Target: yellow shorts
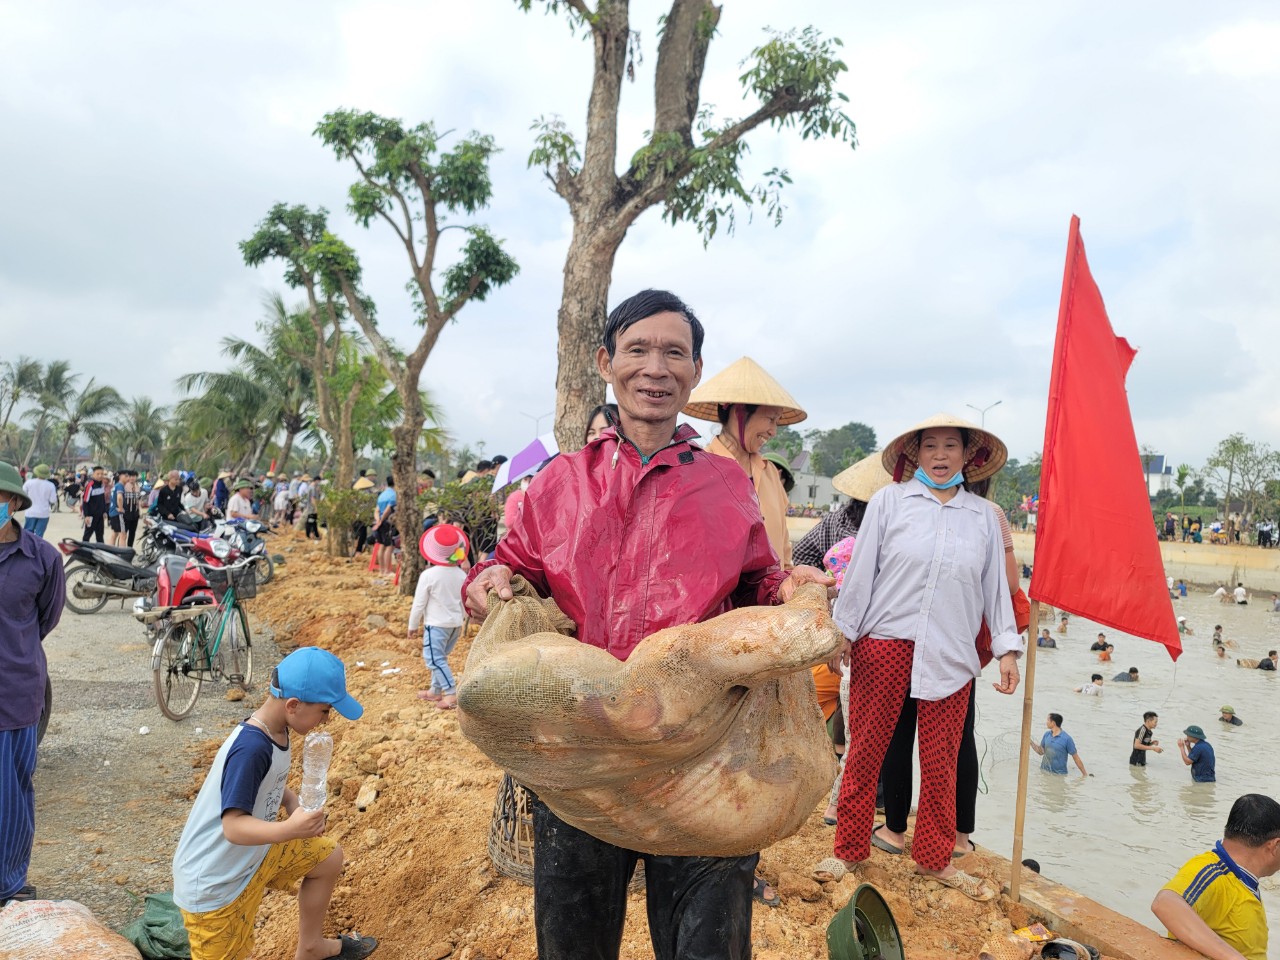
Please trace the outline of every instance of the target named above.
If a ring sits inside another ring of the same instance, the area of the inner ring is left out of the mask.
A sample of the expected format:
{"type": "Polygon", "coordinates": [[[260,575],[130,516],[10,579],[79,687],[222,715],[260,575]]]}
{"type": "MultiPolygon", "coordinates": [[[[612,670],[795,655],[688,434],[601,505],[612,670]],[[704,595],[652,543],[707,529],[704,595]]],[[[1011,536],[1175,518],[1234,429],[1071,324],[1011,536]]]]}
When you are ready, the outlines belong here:
{"type": "Polygon", "coordinates": [[[189,936],[192,960],[245,960],[253,949],[255,919],[266,888],[291,891],[295,884],[331,855],[338,846],[336,839],[323,837],[296,839],[271,846],[265,858],[246,887],[233,902],[215,910],[195,914],[182,910],[182,917],[189,936]]]}

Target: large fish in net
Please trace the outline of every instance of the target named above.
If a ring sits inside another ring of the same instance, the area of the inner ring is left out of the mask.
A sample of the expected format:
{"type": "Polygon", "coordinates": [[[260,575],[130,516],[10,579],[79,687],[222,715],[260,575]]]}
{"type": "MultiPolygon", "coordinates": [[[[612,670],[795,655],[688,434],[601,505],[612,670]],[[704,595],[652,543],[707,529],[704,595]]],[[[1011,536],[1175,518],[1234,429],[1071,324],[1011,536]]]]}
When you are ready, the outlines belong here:
{"type": "Polygon", "coordinates": [[[551,600],[540,599],[521,577],[512,582],[514,599],[505,602],[490,594],[490,612],[471,648],[458,694],[461,730],[482,751],[531,790],[562,820],[613,845],[655,855],[744,856],[795,833],[828,792],[836,766],[808,667],[829,660],[844,640],[830,618],[825,587],[802,585],[787,605],[736,609],[706,622],[665,629],[646,638],[624,663],[599,648],[572,639],[573,624],[551,600]]]}

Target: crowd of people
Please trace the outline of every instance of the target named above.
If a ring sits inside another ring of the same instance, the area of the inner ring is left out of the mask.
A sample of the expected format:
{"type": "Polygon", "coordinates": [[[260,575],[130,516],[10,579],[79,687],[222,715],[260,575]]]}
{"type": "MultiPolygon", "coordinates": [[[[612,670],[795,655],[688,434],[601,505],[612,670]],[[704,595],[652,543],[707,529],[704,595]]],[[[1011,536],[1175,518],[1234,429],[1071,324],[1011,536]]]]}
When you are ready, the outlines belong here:
{"type": "MultiPolygon", "coordinates": [[[[355,486],[378,491],[367,531],[376,571],[390,572],[399,541],[428,561],[416,587],[407,631],[421,642],[432,684],[418,695],[446,712],[457,707],[457,682],[447,660],[467,616],[482,620],[493,597],[509,601],[517,574],[574,620],[577,638],[625,661],[644,639],[662,628],[703,621],[736,607],[785,603],[802,584],[826,586],[845,642],[830,662],[814,667],[815,686],[841,760],[825,819],[834,827],[833,856],[818,865],[819,876],[837,878],[881,851],[912,858],[918,875],[980,902],[999,892],[962,867],[973,846],[978,778],[974,723],[979,678],[994,660],[994,691],[1007,696],[1017,691],[1030,617],[1005,513],[986,496],[1008,456],[1005,444],[991,431],[946,413],[916,423],[835,479],[836,488],[850,497],[793,545],[789,532],[786,476],[762,451],[779,427],[806,419],[804,407],[749,357],[701,383],[704,329],[692,310],[672,293],[646,289],[610,312],[595,364],[618,402],[592,412],[583,449],[552,458],[504,503],[505,535],[428,516],[423,530],[397,530],[395,482],[361,475],[355,486]],[[913,746],[919,742],[920,789],[914,831],[909,837],[913,746]],[[677,418],[682,414],[717,425],[705,448],[677,418]]],[[[290,731],[303,736],[335,711],[354,721],[363,710],[346,691],[344,664],[327,651],[302,647],[279,663],[261,706],[227,738],[195,802],[174,858],[175,897],[190,937],[193,960],[243,956],[252,949],[254,921],[265,889],[299,883],[298,956],[366,957],[378,946],[371,936],[322,937],[323,920],[342,865],[342,850],[325,833],[324,817],[287,788],[290,731]]],[[[576,828],[531,796],[534,843],[534,923],[540,957],[618,957],[632,871],[644,863],[649,924],[656,957],[749,960],[753,901],[776,906],[779,897],[757,872],[759,855],[670,857],[619,848],[576,828]]],[[[1256,905],[1257,879],[1280,871],[1280,804],[1248,794],[1235,802],[1221,843],[1182,868],[1152,905],[1174,935],[1212,956],[1265,956],[1266,917],[1256,905]]],[[[320,477],[193,478],[174,471],[152,488],[144,475],[94,469],[76,478],[86,535],[127,535],[125,509],[251,514],[313,531],[320,477]]],[[[11,520],[37,503],[14,468],[0,465],[0,576],[11,588],[0,608],[6,655],[26,680],[44,679],[40,640],[56,625],[61,605],[57,556],[36,532],[11,520]]],[[[6,823],[29,821],[36,705],[0,696],[0,811],[6,823]]],[[[1059,712],[1031,748],[1049,773],[1088,772],[1059,712]]],[[[0,896],[26,897],[31,831],[0,834],[0,896]]],[[[1202,727],[1191,724],[1177,743],[1194,781],[1213,780],[1215,756],[1202,727]]],[[[1156,712],[1147,710],[1133,738],[1131,764],[1161,752],[1156,712]]],[[[501,462],[486,461],[457,479],[493,487],[501,462]]],[[[1081,694],[1101,695],[1105,677],[1096,672],[1081,694]]],[[[1095,646],[1103,663],[1115,648],[1100,634],[1095,646]]],[[[1141,683],[1135,667],[1110,682],[1141,683]]],[[[1243,722],[1223,705],[1221,723],[1243,722]]]]}
{"type": "Polygon", "coordinates": [[[1202,543],[1207,539],[1211,544],[1251,544],[1264,548],[1280,546],[1277,532],[1280,528],[1280,521],[1273,517],[1264,517],[1251,520],[1235,512],[1228,513],[1225,518],[1216,517],[1206,524],[1199,518],[1184,514],[1179,518],[1174,512],[1166,512],[1162,529],[1159,530],[1160,539],[1167,541],[1179,540],[1184,543],[1202,543]]]}

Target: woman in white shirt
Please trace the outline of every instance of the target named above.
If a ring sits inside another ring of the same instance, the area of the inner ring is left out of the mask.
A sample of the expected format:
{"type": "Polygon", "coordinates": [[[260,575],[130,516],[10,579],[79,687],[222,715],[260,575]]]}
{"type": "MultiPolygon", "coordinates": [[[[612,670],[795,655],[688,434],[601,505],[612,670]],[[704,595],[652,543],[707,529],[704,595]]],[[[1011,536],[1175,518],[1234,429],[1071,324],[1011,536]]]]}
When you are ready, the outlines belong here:
{"type": "Polygon", "coordinates": [[[1017,659],[1024,645],[1015,625],[1000,527],[987,502],[964,489],[963,482],[981,480],[997,472],[1007,459],[1007,449],[997,437],[959,418],[939,414],[905,432],[884,448],[883,462],[896,481],[870,500],[832,617],[848,639],[843,657],[850,666],[850,736],[840,797],[835,854],[848,864],[868,859],[874,818],[876,783],[899,714],[907,695],[917,699],[921,790],[911,854],[919,872],[978,900],[994,899],[996,892],[951,864],[956,835],[956,764],[971,685],[981,672],[974,640],[985,616],[992,636],[992,651],[1001,668],[997,691],[1011,695],[1019,682],[1017,659]]]}

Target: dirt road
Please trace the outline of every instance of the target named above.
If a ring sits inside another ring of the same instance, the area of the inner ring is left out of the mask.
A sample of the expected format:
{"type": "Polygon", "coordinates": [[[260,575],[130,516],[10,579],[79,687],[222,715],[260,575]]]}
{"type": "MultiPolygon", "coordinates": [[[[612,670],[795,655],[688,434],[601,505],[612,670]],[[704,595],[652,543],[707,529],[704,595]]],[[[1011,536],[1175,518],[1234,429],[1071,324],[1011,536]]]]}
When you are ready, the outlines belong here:
{"type": "MultiPolygon", "coordinates": [[[[190,805],[193,762],[215,748],[231,727],[249,714],[260,699],[261,684],[241,702],[227,702],[225,685],[206,683],[191,716],[178,724],[165,718],[156,707],[152,688],[151,645],[130,612],[132,601],[116,602],[87,617],[65,610],[58,628],[44,641],[55,698],[48,731],[40,749],[36,776],[37,828],[30,878],[42,898],[78,900],[109,925],[119,926],[140,912],[143,893],[170,890],[170,860],[190,805]]],[[[253,617],[250,605],[256,675],[261,678],[278,659],[273,642],[253,617]]],[[[46,538],[52,543],[80,533],[78,518],[64,511],[54,514],[46,538]]]]}

